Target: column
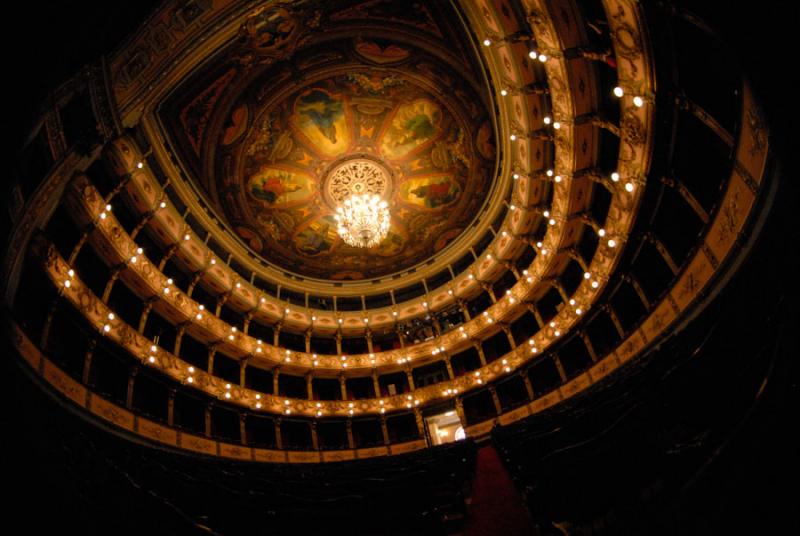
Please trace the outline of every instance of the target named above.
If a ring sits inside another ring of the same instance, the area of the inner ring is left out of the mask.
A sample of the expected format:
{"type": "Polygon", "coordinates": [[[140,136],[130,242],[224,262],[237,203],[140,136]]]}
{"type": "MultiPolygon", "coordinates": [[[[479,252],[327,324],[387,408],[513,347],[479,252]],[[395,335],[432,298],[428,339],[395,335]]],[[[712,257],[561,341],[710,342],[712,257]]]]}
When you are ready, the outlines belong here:
{"type": "Polygon", "coordinates": [[[197,284],[202,277],[203,273],[202,271],[198,271],[193,274],[192,280],[190,282],[186,292],[187,296],[191,298],[194,290],[197,284]]]}
{"type": "Polygon", "coordinates": [[[663,242],[652,233],[648,233],[645,238],[652,243],[670,269],[673,275],[677,275],[679,271],[679,267],[677,265],[663,242]]]}
{"type": "Polygon", "coordinates": [[[587,332],[583,331],[580,334],[583,340],[592,361],[593,362],[597,362],[598,358],[592,343],[589,336],[587,332]]]}
{"type": "MultiPolygon", "coordinates": [[[[73,248],[67,260],[67,265],[74,266],[76,259],[82,248],[85,244],[87,240],[89,235],[94,229],[94,227],[90,227],[87,231],[83,233],[78,242],[73,248]]],[[[134,238],[133,234],[131,238],[134,238]]]]}
{"type": "Polygon", "coordinates": [[[620,321],[615,312],[613,308],[610,304],[607,304],[604,309],[608,314],[618,333],[620,337],[624,339],[624,331],[620,321]]]}
{"type": "Polygon", "coordinates": [[[180,356],[180,350],[182,342],[182,339],[184,335],[186,330],[187,324],[179,324],[176,331],[176,336],[173,353],[176,356],[180,356]]]}
{"type": "Polygon", "coordinates": [[[146,325],[146,322],[150,312],[151,312],[154,301],[153,300],[158,298],[152,298],[147,300],[144,304],[143,309],[141,314],[137,331],[141,334],[143,333],[146,325]]]}
{"type": "Polygon", "coordinates": [[[352,420],[348,418],[346,422],[346,430],[348,442],[348,446],[350,449],[354,449],[355,445],[353,433],[352,428],[352,420]]]}
{"type": "Polygon", "coordinates": [[[247,364],[249,357],[248,356],[240,360],[239,364],[240,368],[240,373],[239,384],[242,388],[246,386],[246,372],[247,364]]]}
{"type": "Polygon", "coordinates": [[[431,315],[431,319],[433,323],[435,331],[437,336],[440,336],[442,332],[441,327],[441,326],[437,317],[433,315],[431,315]]]}
{"type": "Polygon", "coordinates": [[[567,382],[567,375],[558,355],[559,354],[553,353],[552,357],[557,369],[562,383],[567,382]]]}
{"type": "Polygon", "coordinates": [[[283,448],[283,445],[281,431],[281,417],[277,417],[273,419],[275,435],[276,448],[281,449],[283,448]]]}
{"type": "Polygon", "coordinates": [[[373,370],[372,373],[373,386],[376,399],[377,398],[381,398],[382,396],[381,390],[379,382],[379,378],[378,374],[376,370],[373,370]]]}
{"type": "Polygon", "coordinates": [[[384,444],[388,446],[390,442],[386,417],[381,414],[380,419],[381,428],[384,444]]]}
{"type": "Polygon", "coordinates": [[[557,291],[561,298],[564,303],[568,303],[569,299],[569,297],[566,292],[562,285],[556,280],[554,280],[552,284],[552,285],[557,291]]]}
{"type": "Polygon", "coordinates": [[[217,347],[216,343],[208,346],[207,372],[213,375],[214,365],[214,358],[216,351],[217,347]]]}
{"type": "Polygon", "coordinates": [[[450,357],[449,355],[445,355],[443,359],[445,363],[447,371],[448,377],[451,380],[453,380],[455,376],[454,373],[452,366],[450,357]]]}
{"type": "Polygon", "coordinates": [[[311,423],[310,421],[311,433],[312,445],[314,450],[319,450],[319,443],[317,429],[317,423],[313,421],[311,423]]]}
{"type": "Polygon", "coordinates": [[[650,310],[651,306],[650,302],[645,293],[643,289],[636,278],[632,276],[628,275],[622,278],[629,283],[634,289],[644,306],[646,310],[650,310]]]}
{"type": "Polygon", "coordinates": [[[410,391],[413,391],[415,388],[412,369],[409,367],[405,369],[405,371],[410,391]]]}
{"type": "Polygon", "coordinates": [[[176,391],[175,389],[170,389],[168,396],[168,409],[167,422],[170,427],[174,426],[174,411],[176,391]]]}
{"type": "Polygon", "coordinates": [[[49,338],[49,334],[52,323],[58,304],[58,300],[54,299],[51,303],[48,309],[43,328],[42,329],[40,339],[40,348],[46,351],[49,338]]]}
{"type": "Polygon", "coordinates": [[[469,312],[469,310],[465,301],[458,298],[457,302],[460,309],[465,319],[465,321],[467,321],[471,320],[471,316],[469,312]]]}
{"type": "Polygon", "coordinates": [[[424,423],[421,413],[420,409],[416,406],[413,410],[415,419],[419,434],[421,438],[426,438],[425,434],[424,423]]]}
{"type": "Polygon", "coordinates": [[[135,379],[138,373],[138,366],[135,366],[130,370],[127,384],[126,401],[126,409],[132,409],[133,403],[134,391],[135,383],[135,379]]]}
{"type": "Polygon", "coordinates": [[[535,397],[535,394],[529,377],[526,371],[520,371],[520,375],[523,380],[528,395],[529,401],[533,401],[535,397]]]}
{"type": "MultiPolygon", "coordinates": [[[[491,299],[492,303],[496,303],[497,300],[493,289],[488,283],[480,281],[479,284],[484,291],[486,291],[489,295],[491,299]]],[[[477,277],[476,280],[477,282],[477,277]]]]}
{"type": "Polygon", "coordinates": [[[240,412],[239,418],[240,441],[242,445],[247,446],[248,445],[246,428],[246,414],[240,412]]]}
{"type": "Polygon", "coordinates": [[[512,333],[508,326],[503,325],[505,326],[501,326],[507,337],[509,342],[512,349],[516,347],[517,345],[515,341],[512,333]]]}
{"type": "Polygon", "coordinates": [[[480,359],[481,366],[486,366],[487,362],[486,363],[486,358],[482,347],[481,344],[476,342],[473,345],[477,351],[480,359]]]}
{"type": "Polygon", "coordinates": [[[528,303],[527,306],[528,310],[532,313],[540,329],[544,327],[545,323],[540,313],[533,303],[528,303]]]}
{"type": "Polygon", "coordinates": [[[106,285],[102,294],[101,301],[105,304],[107,304],[109,296],[114,284],[119,276],[120,269],[116,268],[111,272],[109,280],[106,285]]]}
{"type": "Polygon", "coordinates": [[[205,407],[205,436],[210,438],[212,434],[211,412],[213,405],[209,402],[205,407]]]}
{"type": "Polygon", "coordinates": [[[662,177],[661,182],[666,185],[676,190],[690,207],[691,207],[697,216],[702,220],[704,224],[707,224],[709,220],[709,216],[697,199],[679,179],[672,177],[662,177]]]}
{"type": "Polygon", "coordinates": [[[281,346],[279,344],[279,337],[282,326],[282,322],[279,322],[274,325],[273,336],[273,346],[277,347],[281,346]]]}
{"type": "Polygon", "coordinates": [[[313,374],[309,372],[305,377],[306,381],[307,393],[307,398],[310,400],[314,400],[313,387],[313,374]]]}
{"type": "Polygon", "coordinates": [[[489,386],[489,390],[495,407],[496,413],[499,416],[502,412],[502,406],[498,395],[495,386],[489,386]]]}
{"type": "Polygon", "coordinates": [[[403,333],[402,329],[395,327],[395,331],[398,336],[398,338],[400,345],[401,349],[405,348],[406,344],[404,331],[403,333]]]}
{"type": "Polygon", "coordinates": [[[158,266],[158,271],[163,273],[165,265],[178,249],[178,244],[173,244],[167,249],[158,266]]]}
{"type": "Polygon", "coordinates": [[[84,359],[82,374],[82,381],[84,385],[89,385],[91,365],[94,350],[96,349],[97,339],[90,339],[88,343],[87,349],[85,354],[84,359]]]}
{"type": "Polygon", "coordinates": [[[456,411],[463,426],[467,426],[467,421],[464,410],[463,405],[463,401],[461,397],[455,397],[455,405],[456,411]]]}
{"type": "Polygon", "coordinates": [[[373,342],[373,339],[371,330],[368,329],[366,333],[366,337],[368,349],[369,354],[374,352],[373,342]]]}

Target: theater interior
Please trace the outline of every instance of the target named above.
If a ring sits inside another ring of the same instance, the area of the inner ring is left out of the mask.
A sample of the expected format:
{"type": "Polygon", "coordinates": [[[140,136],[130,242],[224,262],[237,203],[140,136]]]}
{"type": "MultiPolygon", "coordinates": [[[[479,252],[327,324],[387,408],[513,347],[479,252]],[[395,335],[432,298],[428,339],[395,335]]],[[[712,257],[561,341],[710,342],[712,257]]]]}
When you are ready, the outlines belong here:
{"type": "Polygon", "coordinates": [[[798,252],[797,119],[792,38],[800,16],[784,3],[665,0],[164,0],[110,6],[26,3],[13,21],[33,36],[8,38],[9,172],[3,182],[2,246],[3,402],[2,421],[6,522],[30,533],[273,535],[633,535],[798,533],[798,418],[798,252]]]}

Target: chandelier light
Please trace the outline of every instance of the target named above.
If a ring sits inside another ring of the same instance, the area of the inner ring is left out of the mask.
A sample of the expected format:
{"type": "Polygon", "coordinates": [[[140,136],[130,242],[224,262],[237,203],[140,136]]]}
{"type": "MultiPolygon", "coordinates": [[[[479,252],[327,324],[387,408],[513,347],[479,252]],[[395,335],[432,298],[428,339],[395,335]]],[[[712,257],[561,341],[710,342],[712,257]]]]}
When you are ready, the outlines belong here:
{"type": "Polygon", "coordinates": [[[391,192],[392,184],[391,174],[383,163],[365,155],[359,155],[343,161],[334,166],[327,175],[323,187],[324,195],[334,210],[338,233],[347,245],[360,248],[372,248],[380,244],[387,235],[390,227],[390,218],[388,204],[384,199],[391,192]]]}
{"type": "Polygon", "coordinates": [[[356,194],[346,198],[336,210],[335,218],[338,223],[338,233],[345,242],[353,247],[370,248],[377,246],[387,235],[390,225],[390,219],[387,202],[381,199],[377,194],[356,194]]]}

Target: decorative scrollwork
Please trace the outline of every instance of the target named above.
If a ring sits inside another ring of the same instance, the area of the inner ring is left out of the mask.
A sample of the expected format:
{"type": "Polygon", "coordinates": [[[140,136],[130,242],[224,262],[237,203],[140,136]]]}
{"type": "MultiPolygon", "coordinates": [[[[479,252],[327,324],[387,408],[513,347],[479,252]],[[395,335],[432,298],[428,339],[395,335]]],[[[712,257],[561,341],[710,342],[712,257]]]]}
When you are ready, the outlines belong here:
{"type": "Polygon", "coordinates": [[[391,179],[387,170],[378,163],[368,159],[359,158],[346,161],[334,168],[328,176],[326,183],[326,191],[330,199],[337,205],[342,204],[344,200],[353,195],[376,194],[383,198],[389,189],[391,179]]]}

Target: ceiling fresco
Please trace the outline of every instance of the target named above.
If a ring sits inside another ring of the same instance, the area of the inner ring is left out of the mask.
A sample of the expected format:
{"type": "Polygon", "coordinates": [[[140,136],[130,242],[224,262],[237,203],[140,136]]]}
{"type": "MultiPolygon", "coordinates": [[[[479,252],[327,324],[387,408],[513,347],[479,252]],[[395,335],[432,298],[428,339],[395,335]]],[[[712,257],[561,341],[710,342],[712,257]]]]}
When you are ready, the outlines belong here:
{"type": "MultiPolygon", "coordinates": [[[[254,253],[279,268],[307,278],[327,280],[357,280],[381,277],[410,269],[442,251],[471,225],[491,191],[496,161],[494,129],[470,62],[446,48],[441,29],[432,30],[426,20],[416,21],[415,31],[428,32],[426,47],[417,47],[406,40],[365,35],[318,43],[304,43],[300,24],[287,10],[271,13],[266,26],[255,21],[242,29],[246,37],[245,54],[216,68],[216,74],[193,84],[191,100],[185,99],[176,113],[185,145],[196,158],[201,184],[235,233],[254,253]],[[380,188],[392,214],[389,234],[378,246],[368,249],[350,247],[338,236],[334,213],[342,197],[341,170],[349,161],[365,163],[379,171],[380,188]],[[269,55],[258,67],[252,51],[266,47],[280,47],[282,63],[269,55]],[[295,49],[285,50],[287,43],[297,44],[295,49]]],[[[365,9],[378,9],[379,3],[369,3],[318,19],[314,24],[342,24],[365,9]]],[[[391,12],[382,15],[400,19],[402,14],[391,12]]]]}
{"type": "MultiPolygon", "coordinates": [[[[488,121],[476,129],[455,116],[441,100],[398,72],[373,70],[328,77],[296,92],[259,115],[240,144],[236,172],[222,187],[222,205],[237,231],[258,254],[268,253],[272,262],[317,278],[344,279],[374,277],[406,269],[440,250],[469,224],[490,186],[486,176],[491,169],[486,165],[495,155],[488,121]],[[390,234],[378,247],[367,250],[346,245],[336,233],[335,200],[328,192],[336,186],[330,183],[333,168],[349,160],[368,158],[388,172],[383,187],[392,214],[390,234]]],[[[223,134],[222,144],[236,134],[234,127],[223,134]]],[[[234,115],[245,115],[244,108],[236,108],[234,115]]]]}

